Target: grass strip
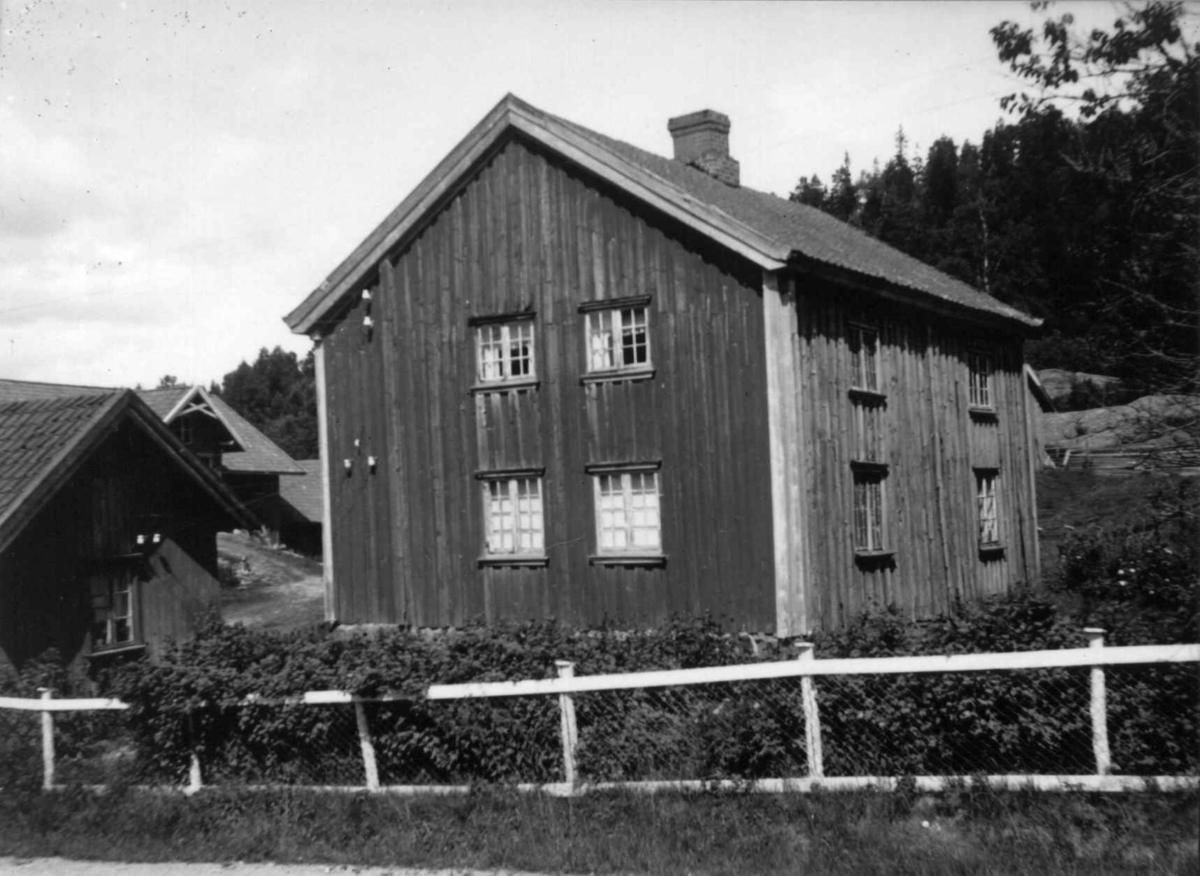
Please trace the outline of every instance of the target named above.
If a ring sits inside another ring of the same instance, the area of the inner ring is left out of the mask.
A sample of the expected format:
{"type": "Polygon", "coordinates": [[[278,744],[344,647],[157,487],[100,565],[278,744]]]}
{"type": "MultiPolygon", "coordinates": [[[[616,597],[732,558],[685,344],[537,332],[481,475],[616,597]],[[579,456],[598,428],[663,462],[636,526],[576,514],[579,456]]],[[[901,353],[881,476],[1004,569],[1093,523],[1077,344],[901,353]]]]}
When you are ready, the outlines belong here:
{"type": "Polygon", "coordinates": [[[126,789],[99,795],[80,789],[53,794],[10,788],[0,795],[0,855],[131,861],[259,861],[443,868],[500,868],[559,873],[740,874],[825,874],[1192,873],[1200,871],[1200,799],[1194,794],[1075,795],[968,788],[934,797],[869,792],[802,795],[596,793],[570,800],[487,789],[461,797],[412,798],[287,791],[255,793],[209,789],[192,798],[126,789]]]}

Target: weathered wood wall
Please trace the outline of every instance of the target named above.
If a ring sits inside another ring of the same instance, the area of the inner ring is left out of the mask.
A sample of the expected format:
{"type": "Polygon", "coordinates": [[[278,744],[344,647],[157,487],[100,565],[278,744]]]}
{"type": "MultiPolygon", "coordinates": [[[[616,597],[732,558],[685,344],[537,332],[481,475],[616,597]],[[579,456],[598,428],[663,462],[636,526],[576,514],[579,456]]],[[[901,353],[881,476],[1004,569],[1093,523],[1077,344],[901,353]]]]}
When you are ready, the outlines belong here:
{"type": "Polygon", "coordinates": [[[0,648],[17,664],[54,646],[69,661],[87,647],[92,615],[87,574],[97,565],[132,551],[138,532],[160,530],[167,539],[140,564],[143,573],[135,603],[135,627],[141,640],[155,648],[169,635],[181,637],[194,630],[195,614],[218,598],[216,532],[229,524],[223,509],[165,458],[163,451],[128,420],[117,429],[0,556],[0,648]]]}
{"type": "Polygon", "coordinates": [[[776,599],[777,572],[767,405],[766,332],[762,273],[533,145],[512,138],[502,143],[419,231],[383,260],[345,308],[324,325],[336,617],[342,622],[445,626],[475,619],[554,617],[574,624],[659,624],[674,613],[714,612],[742,629],[778,630],[777,604],[804,616],[810,628],[839,625],[869,606],[894,605],[923,616],[1036,577],[1036,543],[1020,341],[910,307],[870,300],[801,272],[782,277],[796,293],[800,463],[804,468],[802,593],[776,599]],[[853,460],[856,456],[846,330],[849,318],[877,325],[885,406],[879,410],[889,558],[863,562],[853,551],[853,460]],[[665,568],[615,568],[590,565],[596,533],[589,463],[660,462],[665,568]],[[543,468],[548,563],[543,569],[480,566],[484,537],[478,471],[543,468]],[[649,295],[653,380],[584,384],[583,303],[649,295]],[[532,312],[539,384],[521,391],[475,393],[475,318],[532,312]],[[1002,553],[979,554],[974,468],[999,469],[1002,553]],[[993,353],[995,418],[970,416],[967,351],[982,345],[993,353]]]}
{"type": "Polygon", "coordinates": [[[415,238],[383,263],[369,285],[370,302],[357,297],[325,340],[337,618],[343,621],[445,626],[476,619],[555,617],[571,623],[662,623],[674,613],[714,612],[750,629],[774,629],[774,593],[760,273],[736,258],[715,255],[685,231],[521,141],[508,140],[415,238]],[[660,461],[665,568],[618,568],[590,565],[595,546],[592,483],[584,468],[592,463],[660,461]],[[548,565],[543,568],[479,567],[484,536],[478,470],[543,466],[548,565]],[[650,381],[584,384],[583,302],[648,294],[654,376],[650,381]],[[471,318],[533,310],[540,385],[524,392],[472,393],[476,365],[471,318]]]}
{"type": "Polygon", "coordinates": [[[810,487],[806,512],[814,536],[808,542],[807,576],[810,586],[810,618],[818,627],[839,625],[865,609],[892,604],[923,617],[950,609],[958,598],[970,600],[1007,590],[1015,581],[1036,579],[1036,534],[1020,341],[926,313],[864,299],[821,280],[802,277],[797,280],[801,358],[805,372],[801,385],[802,440],[808,448],[806,476],[810,487]],[[852,319],[879,328],[880,389],[887,397],[881,413],[880,461],[889,465],[884,481],[886,547],[895,552],[892,559],[856,560],[853,542],[853,475],[850,464],[856,456],[849,352],[845,324],[852,319]],[[1001,553],[984,556],[979,552],[975,467],[998,468],[1001,553]],[[968,349],[991,351],[994,417],[973,417],[968,404],[968,349]]]}

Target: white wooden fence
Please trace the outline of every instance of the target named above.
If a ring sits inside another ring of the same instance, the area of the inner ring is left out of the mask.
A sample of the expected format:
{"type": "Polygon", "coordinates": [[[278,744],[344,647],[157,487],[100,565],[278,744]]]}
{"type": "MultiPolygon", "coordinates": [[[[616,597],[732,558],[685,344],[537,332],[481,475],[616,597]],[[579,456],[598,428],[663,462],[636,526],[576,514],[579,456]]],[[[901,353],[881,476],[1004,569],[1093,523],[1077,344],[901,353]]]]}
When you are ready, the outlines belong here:
{"type": "MultiPolygon", "coordinates": [[[[576,677],[572,662],[557,661],[557,678],[431,686],[426,695],[430,701],[509,697],[556,696],[559,708],[564,782],[517,785],[523,789],[569,796],[586,790],[618,787],[642,790],[715,788],[726,785],[748,790],[771,792],[896,787],[896,776],[825,776],[817,679],[824,677],[904,675],[923,673],[968,673],[1090,667],[1090,722],[1094,772],[1086,775],[987,775],[986,780],[994,787],[1032,787],[1044,790],[1125,791],[1152,788],[1168,790],[1200,787],[1200,776],[1113,776],[1110,756],[1104,667],[1138,665],[1200,663],[1200,644],[1104,647],[1102,630],[1086,629],[1090,647],[1077,649],[935,656],[815,660],[811,644],[802,644],[796,661],[576,677]],[[581,782],[575,758],[579,738],[574,699],[577,694],[611,691],[622,691],[786,678],[800,679],[807,770],[805,776],[736,781],[678,780],[669,781],[581,782]]],[[[374,744],[363,704],[404,700],[400,697],[358,697],[344,691],[316,691],[281,700],[252,696],[240,701],[245,705],[354,705],[365,782],[360,786],[336,786],[327,790],[403,793],[464,793],[470,788],[462,785],[381,785],[374,744]]],[[[112,699],[53,699],[51,691],[43,691],[40,699],[0,698],[0,709],[40,712],[44,788],[55,789],[54,715],[65,712],[128,709],[128,704],[112,699]]],[[[940,790],[949,783],[976,780],[977,776],[922,775],[909,778],[919,790],[940,790]]],[[[194,792],[202,788],[202,763],[193,752],[186,792],[194,792]]]]}

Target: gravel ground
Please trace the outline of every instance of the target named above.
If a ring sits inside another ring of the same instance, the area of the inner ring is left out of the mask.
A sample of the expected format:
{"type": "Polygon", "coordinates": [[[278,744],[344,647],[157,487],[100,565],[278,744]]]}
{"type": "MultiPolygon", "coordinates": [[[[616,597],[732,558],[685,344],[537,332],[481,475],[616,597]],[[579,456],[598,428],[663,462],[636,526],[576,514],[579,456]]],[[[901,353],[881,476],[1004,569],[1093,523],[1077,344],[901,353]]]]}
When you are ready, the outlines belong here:
{"type": "Polygon", "coordinates": [[[127,863],[80,861],[57,858],[38,858],[32,859],[0,857],[0,873],[4,876],[342,876],[456,876],[538,876],[516,871],[440,870],[364,867],[340,865],[235,863],[231,864],[167,862],[161,863],[127,863]]]}

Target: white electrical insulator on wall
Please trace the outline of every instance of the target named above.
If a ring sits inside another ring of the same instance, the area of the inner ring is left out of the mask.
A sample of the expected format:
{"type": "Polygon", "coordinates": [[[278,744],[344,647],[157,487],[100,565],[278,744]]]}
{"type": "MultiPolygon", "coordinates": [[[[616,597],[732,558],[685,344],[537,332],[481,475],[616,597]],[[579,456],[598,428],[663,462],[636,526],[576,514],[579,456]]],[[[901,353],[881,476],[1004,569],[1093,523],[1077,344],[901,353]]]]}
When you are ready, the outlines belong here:
{"type": "Polygon", "coordinates": [[[344,461],[344,468],[348,473],[352,468],[352,460],[347,457],[344,461]]]}
{"type": "Polygon", "coordinates": [[[372,298],[371,292],[367,289],[363,289],[362,294],[362,300],[369,302],[372,298]]]}
{"type": "Polygon", "coordinates": [[[363,323],[364,327],[369,329],[373,327],[373,320],[369,315],[365,315],[363,319],[363,323]]]}

